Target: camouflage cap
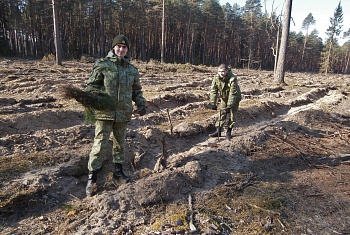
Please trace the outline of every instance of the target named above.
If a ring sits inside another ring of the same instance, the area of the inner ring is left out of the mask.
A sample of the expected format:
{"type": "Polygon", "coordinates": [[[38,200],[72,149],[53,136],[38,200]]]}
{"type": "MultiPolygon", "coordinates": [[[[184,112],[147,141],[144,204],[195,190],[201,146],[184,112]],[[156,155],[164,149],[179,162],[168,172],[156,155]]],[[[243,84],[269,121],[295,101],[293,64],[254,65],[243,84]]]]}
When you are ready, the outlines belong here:
{"type": "Polygon", "coordinates": [[[118,44],[122,44],[127,46],[129,49],[129,41],[127,37],[123,35],[119,35],[115,37],[112,43],[112,48],[114,48],[114,46],[118,44]]]}

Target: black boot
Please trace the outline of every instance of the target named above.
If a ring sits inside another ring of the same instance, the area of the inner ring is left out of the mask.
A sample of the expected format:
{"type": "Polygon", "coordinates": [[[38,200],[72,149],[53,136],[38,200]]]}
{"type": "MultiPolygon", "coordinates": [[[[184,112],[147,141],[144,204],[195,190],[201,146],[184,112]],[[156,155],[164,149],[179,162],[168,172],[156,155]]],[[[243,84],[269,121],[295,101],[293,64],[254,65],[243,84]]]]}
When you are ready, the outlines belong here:
{"type": "Polygon", "coordinates": [[[232,137],[232,133],[231,135],[232,129],[233,128],[228,128],[226,133],[226,137],[227,139],[231,139],[232,137]]]}
{"type": "Polygon", "coordinates": [[[95,171],[90,171],[88,176],[88,180],[86,188],[86,195],[89,196],[93,196],[97,191],[97,183],[96,185],[97,177],[97,172],[95,171]]]}
{"type": "Polygon", "coordinates": [[[130,181],[130,178],[124,174],[122,167],[122,164],[118,163],[115,163],[115,169],[113,173],[113,179],[115,183],[122,182],[122,183],[126,183],[130,181]]]}
{"type": "Polygon", "coordinates": [[[209,133],[209,137],[221,137],[221,129],[219,126],[216,131],[214,133],[210,134],[209,133]]]}

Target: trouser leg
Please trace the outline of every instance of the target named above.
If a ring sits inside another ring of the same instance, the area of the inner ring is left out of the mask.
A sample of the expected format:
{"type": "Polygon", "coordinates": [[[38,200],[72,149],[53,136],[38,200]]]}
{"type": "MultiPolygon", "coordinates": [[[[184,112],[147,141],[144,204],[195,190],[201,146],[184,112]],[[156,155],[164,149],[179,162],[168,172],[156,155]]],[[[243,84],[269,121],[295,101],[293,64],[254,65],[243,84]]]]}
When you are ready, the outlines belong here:
{"type": "Polygon", "coordinates": [[[240,101],[236,102],[232,105],[230,112],[230,116],[229,120],[227,124],[228,129],[232,129],[236,122],[236,117],[239,106],[239,102],[240,101]]]}
{"type": "Polygon", "coordinates": [[[125,143],[127,128],[127,122],[119,122],[114,124],[113,129],[113,147],[112,154],[113,158],[114,166],[113,178],[115,183],[121,182],[125,183],[130,181],[130,177],[126,176],[123,170],[123,165],[122,165],[125,159],[125,143]]]}
{"type": "Polygon", "coordinates": [[[86,188],[86,196],[93,196],[97,191],[97,172],[102,166],[104,160],[107,153],[107,148],[110,135],[112,128],[112,123],[114,122],[108,121],[101,121],[97,120],[95,124],[95,135],[93,145],[89,155],[88,167],[89,171],[88,180],[86,188]]]}
{"type": "Polygon", "coordinates": [[[113,163],[118,163],[122,164],[124,162],[125,154],[125,143],[127,128],[127,122],[115,122],[113,126],[113,147],[112,151],[113,163]]]}
{"type": "Polygon", "coordinates": [[[106,155],[108,155],[108,143],[111,131],[112,131],[113,121],[105,121],[97,120],[95,124],[95,135],[93,145],[90,153],[89,156],[88,168],[90,172],[99,170],[101,168],[106,155]]]}
{"type": "Polygon", "coordinates": [[[223,128],[224,125],[228,114],[223,110],[220,110],[220,114],[218,119],[215,124],[215,127],[218,128],[223,128]]]}

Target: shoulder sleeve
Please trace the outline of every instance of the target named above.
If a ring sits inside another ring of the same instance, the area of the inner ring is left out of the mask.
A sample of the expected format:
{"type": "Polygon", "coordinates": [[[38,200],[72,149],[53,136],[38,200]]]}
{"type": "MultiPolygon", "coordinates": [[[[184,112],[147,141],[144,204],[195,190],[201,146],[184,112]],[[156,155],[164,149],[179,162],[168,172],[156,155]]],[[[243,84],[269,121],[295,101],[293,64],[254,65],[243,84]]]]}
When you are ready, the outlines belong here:
{"type": "Polygon", "coordinates": [[[217,102],[218,92],[217,80],[217,76],[214,76],[214,77],[211,84],[210,93],[210,97],[209,99],[210,103],[215,104],[217,102]]]}
{"type": "Polygon", "coordinates": [[[232,74],[232,75],[229,81],[230,90],[229,94],[228,103],[228,107],[231,107],[233,103],[237,102],[236,101],[241,99],[241,95],[240,90],[238,83],[236,74],[232,74]]]}
{"type": "Polygon", "coordinates": [[[237,75],[236,74],[232,74],[231,79],[230,77],[229,83],[233,83],[237,82],[237,75]]]}
{"type": "Polygon", "coordinates": [[[96,60],[93,66],[92,72],[90,73],[86,88],[84,89],[87,91],[98,93],[102,91],[103,87],[103,83],[104,77],[103,71],[107,68],[108,68],[108,64],[106,59],[105,58],[101,58],[97,60],[96,60]]]}
{"type": "Polygon", "coordinates": [[[142,106],[146,106],[146,100],[143,96],[142,88],[139,76],[139,73],[137,68],[130,64],[131,65],[130,68],[131,72],[134,76],[135,77],[134,82],[132,86],[132,99],[136,104],[138,107],[142,106]]]}

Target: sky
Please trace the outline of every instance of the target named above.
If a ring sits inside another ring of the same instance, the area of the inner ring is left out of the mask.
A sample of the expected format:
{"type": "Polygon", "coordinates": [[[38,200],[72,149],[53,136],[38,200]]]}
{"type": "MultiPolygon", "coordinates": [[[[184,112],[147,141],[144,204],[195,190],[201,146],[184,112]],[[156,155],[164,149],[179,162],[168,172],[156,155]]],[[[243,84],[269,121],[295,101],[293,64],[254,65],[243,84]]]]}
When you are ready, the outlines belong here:
{"type": "MultiPolygon", "coordinates": [[[[293,21],[291,21],[290,28],[291,31],[300,32],[302,25],[303,21],[311,12],[317,24],[310,26],[309,32],[316,28],[319,33],[319,35],[323,40],[324,43],[327,37],[326,31],[330,25],[330,17],[333,17],[335,9],[338,5],[339,1],[329,0],[293,0],[292,7],[292,15],[293,21]]],[[[343,14],[342,33],[339,35],[338,40],[341,46],[345,41],[349,40],[341,39],[344,32],[350,28],[350,13],[346,10],[350,9],[350,0],[342,0],[341,3],[343,14]]],[[[267,12],[271,12],[272,7],[272,3],[273,3],[276,13],[283,13],[283,6],[284,0],[266,0],[266,6],[267,12]]],[[[235,3],[242,7],[245,5],[246,0],[219,0],[220,4],[223,5],[228,2],[232,5],[235,3]]],[[[264,11],[265,0],[260,0],[262,6],[264,11]]]]}

